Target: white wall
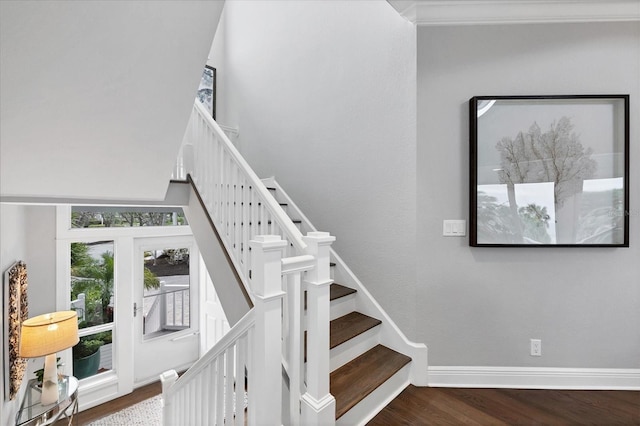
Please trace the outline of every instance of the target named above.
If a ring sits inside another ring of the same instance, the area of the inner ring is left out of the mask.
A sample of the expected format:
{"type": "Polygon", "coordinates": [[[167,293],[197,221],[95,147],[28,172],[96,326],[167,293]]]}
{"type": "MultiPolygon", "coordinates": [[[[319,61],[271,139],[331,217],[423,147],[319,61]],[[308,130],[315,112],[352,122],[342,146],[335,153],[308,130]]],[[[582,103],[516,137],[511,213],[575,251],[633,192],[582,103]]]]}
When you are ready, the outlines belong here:
{"type": "Polygon", "coordinates": [[[0,142],[0,196],[9,199],[52,197],[63,200],[69,198],[140,200],[160,200],[164,198],[224,1],[103,1],[73,2],[56,0],[47,2],[0,1],[0,83],[2,87],[0,142]]]}
{"type": "Polygon", "coordinates": [[[397,14],[385,1],[242,1],[226,3],[209,62],[217,68],[218,86],[217,120],[222,124],[239,127],[238,148],[261,177],[274,175],[319,230],[327,231],[336,236],[335,249],[410,338],[414,335],[415,313],[414,297],[415,291],[415,190],[415,109],[416,97],[415,28],[397,14]]]}
{"type": "Polygon", "coordinates": [[[26,207],[26,219],[27,223],[26,236],[28,261],[29,299],[29,317],[55,311],[57,307],[56,302],[56,206],[34,205],[26,207]]]}
{"type": "Polygon", "coordinates": [[[418,240],[427,242],[418,247],[417,340],[429,344],[429,365],[615,368],[640,368],[640,362],[640,202],[636,185],[640,180],[640,123],[638,119],[640,92],[640,23],[601,24],[426,27],[418,28],[418,174],[417,197],[419,215],[417,232],[418,240]],[[476,95],[592,94],[631,94],[631,165],[630,248],[469,248],[467,238],[445,238],[441,236],[443,219],[468,219],[468,99],[476,95]],[[542,357],[529,357],[529,338],[542,338],[542,357]]]}

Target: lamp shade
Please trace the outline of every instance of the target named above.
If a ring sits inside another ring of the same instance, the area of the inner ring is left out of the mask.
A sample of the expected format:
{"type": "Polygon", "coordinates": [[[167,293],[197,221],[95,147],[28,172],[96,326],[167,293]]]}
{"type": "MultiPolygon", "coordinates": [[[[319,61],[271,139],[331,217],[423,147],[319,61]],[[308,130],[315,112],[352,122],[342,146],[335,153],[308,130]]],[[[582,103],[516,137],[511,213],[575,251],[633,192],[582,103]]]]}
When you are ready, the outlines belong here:
{"type": "Polygon", "coordinates": [[[41,315],[27,319],[22,323],[19,350],[20,356],[24,358],[32,358],[39,357],[55,353],[73,346],[79,342],[77,313],[74,311],[60,311],[41,315]]]}

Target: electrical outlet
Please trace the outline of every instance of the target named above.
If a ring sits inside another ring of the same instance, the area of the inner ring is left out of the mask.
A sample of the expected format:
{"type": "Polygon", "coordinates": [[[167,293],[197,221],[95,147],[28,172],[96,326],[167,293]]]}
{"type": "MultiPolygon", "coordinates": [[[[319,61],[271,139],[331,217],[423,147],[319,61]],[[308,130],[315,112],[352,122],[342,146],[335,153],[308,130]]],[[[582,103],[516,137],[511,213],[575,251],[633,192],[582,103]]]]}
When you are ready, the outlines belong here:
{"type": "Polygon", "coordinates": [[[530,339],[530,355],[533,356],[542,356],[541,341],[540,339],[530,339]]]}

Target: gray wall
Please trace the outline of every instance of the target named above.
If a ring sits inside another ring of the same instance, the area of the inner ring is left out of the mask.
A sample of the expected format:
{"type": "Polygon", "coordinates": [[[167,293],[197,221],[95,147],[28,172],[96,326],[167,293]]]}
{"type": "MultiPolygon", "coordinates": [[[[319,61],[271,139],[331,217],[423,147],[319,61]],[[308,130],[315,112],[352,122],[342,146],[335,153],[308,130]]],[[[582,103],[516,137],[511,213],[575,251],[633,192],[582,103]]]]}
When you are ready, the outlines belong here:
{"type": "Polygon", "coordinates": [[[401,17],[388,3],[380,1],[300,1],[288,2],[243,1],[226,3],[209,62],[218,69],[218,122],[239,128],[238,148],[260,177],[274,176],[319,230],[329,232],[337,237],[334,248],[409,337],[414,336],[415,252],[415,98],[416,94],[415,27],[401,17]]]}
{"type": "Polygon", "coordinates": [[[469,27],[422,27],[418,29],[418,122],[417,165],[418,245],[418,299],[417,320],[418,340],[428,343],[430,365],[582,367],[589,368],[640,368],[640,250],[639,237],[640,200],[636,185],[640,180],[640,137],[638,116],[640,93],[640,23],[604,24],[483,26],[469,27]],[[468,219],[468,99],[475,95],[592,94],[631,94],[631,248],[469,248],[467,238],[445,238],[441,236],[443,219],[468,219]],[[542,338],[542,357],[529,357],[529,338],[542,338]]]}

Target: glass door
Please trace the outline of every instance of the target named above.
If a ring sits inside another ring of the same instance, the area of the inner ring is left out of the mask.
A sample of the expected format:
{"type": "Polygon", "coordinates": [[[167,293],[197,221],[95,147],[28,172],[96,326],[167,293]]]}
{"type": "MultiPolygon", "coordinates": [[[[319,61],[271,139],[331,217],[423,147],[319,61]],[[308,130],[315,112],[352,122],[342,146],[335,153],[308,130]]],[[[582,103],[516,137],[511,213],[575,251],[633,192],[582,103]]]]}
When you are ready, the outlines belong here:
{"type": "Polygon", "coordinates": [[[199,357],[198,278],[198,264],[199,254],[192,237],[137,238],[135,245],[136,258],[133,289],[134,293],[132,310],[134,317],[134,386],[158,379],[158,375],[169,369],[183,370],[189,367],[199,357]]]}

